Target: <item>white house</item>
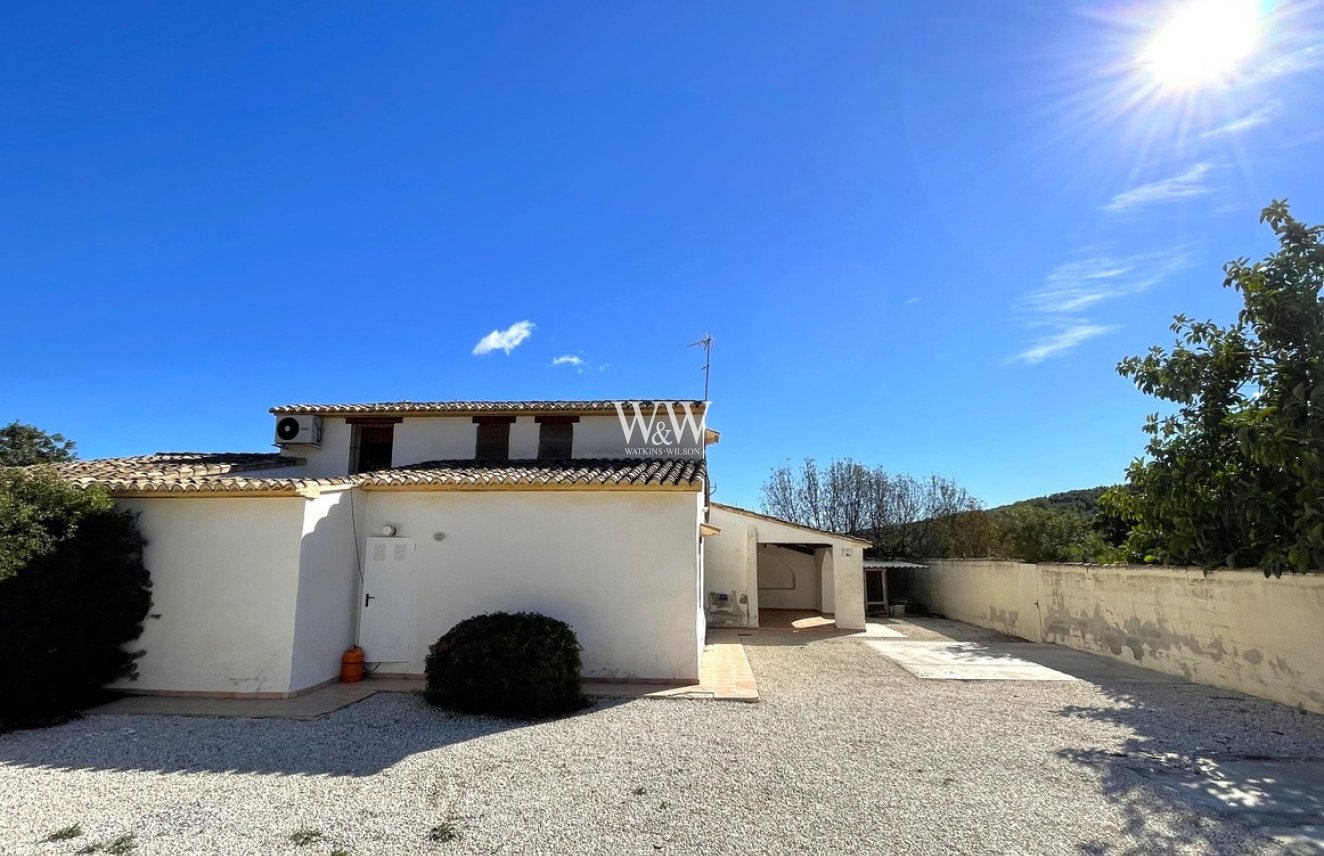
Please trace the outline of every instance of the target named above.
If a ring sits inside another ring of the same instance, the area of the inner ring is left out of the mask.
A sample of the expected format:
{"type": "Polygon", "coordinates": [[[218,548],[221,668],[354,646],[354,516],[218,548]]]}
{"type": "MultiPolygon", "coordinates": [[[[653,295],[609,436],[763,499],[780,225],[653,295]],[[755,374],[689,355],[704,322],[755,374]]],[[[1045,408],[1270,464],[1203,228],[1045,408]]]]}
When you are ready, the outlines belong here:
{"type": "Polygon", "coordinates": [[[707,622],[757,626],[758,603],[836,611],[839,626],[864,627],[861,543],[708,502],[704,447],[718,436],[705,426],[705,402],[530,401],[526,402],[410,402],[276,407],[276,453],[171,453],[70,463],[62,469],[72,481],[105,484],[122,507],[139,512],[153,584],[153,606],[140,641],[139,678],[120,687],[135,692],[283,697],[333,681],[345,648],[357,643],[379,674],[421,674],[428,646],[463,618],[494,610],[535,610],[569,622],[583,644],[585,678],[681,682],[696,680],[707,622]],[[774,545],[795,544],[790,578],[762,558],[774,545]],[[746,607],[738,619],[728,600],[746,607]]]}

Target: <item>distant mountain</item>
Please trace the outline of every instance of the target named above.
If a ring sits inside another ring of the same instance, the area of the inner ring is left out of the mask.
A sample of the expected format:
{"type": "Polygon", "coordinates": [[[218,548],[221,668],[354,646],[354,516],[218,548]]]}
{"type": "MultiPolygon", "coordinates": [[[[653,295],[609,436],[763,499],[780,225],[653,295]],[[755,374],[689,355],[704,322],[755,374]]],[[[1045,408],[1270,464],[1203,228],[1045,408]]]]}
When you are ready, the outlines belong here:
{"type": "Polygon", "coordinates": [[[1071,490],[1028,499],[990,509],[988,511],[996,511],[1016,507],[1030,506],[1058,510],[1066,510],[1073,511],[1088,517],[1093,517],[1099,510],[1098,498],[1112,486],[1100,486],[1090,488],[1071,490]]]}

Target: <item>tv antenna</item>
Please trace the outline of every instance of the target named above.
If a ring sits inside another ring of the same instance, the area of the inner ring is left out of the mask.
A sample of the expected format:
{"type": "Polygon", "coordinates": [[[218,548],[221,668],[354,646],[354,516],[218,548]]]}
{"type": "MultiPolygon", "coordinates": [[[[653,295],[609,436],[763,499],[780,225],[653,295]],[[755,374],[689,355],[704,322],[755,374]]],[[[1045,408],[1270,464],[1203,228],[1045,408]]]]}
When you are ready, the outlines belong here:
{"type": "Polygon", "coordinates": [[[704,333],[699,340],[688,345],[690,347],[703,347],[705,354],[705,362],[702,368],[705,376],[704,383],[704,391],[703,400],[706,402],[709,398],[709,392],[711,361],[711,353],[713,345],[713,339],[710,334],[704,333]]]}

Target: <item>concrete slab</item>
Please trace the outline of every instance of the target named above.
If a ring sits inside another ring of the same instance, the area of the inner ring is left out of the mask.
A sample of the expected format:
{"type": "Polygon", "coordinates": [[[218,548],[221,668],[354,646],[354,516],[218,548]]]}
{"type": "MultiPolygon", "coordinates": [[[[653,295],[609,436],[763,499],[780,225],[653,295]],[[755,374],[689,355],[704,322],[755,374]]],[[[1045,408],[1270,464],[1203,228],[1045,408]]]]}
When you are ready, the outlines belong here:
{"type": "Polygon", "coordinates": [[[868,638],[889,638],[902,639],[906,638],[905,634],[891,627],[884,623],[875,621],[867,621],[865,630],[862,634],[868,638]]]}
{"type": "Polygon", "coordinates": [[[910,640],[904,641],[878,641],[866,639],[867,644],[918,678],[936,680],[1077,681],[1073,676],[1021,658],[1012,654],[1020,646],[996,646],[973,643],[910,640]]]}
{"type": "Polygon", "coordinates": [[[216,698],[160,695],[137,695],[127,696],[89,710],[88,714],[152,715],[288,719],[311,720],[359,701],[378,692],[422,691],[423,680],[409,678],[371,677],[358,683],[335,683],[292,698],[275,699],[216,698]]]}
{"type": "Polygon", "coordinates": [[[1123,662],[1104,656],[1048,643],[1033,643],[1025,642],[1006,647],[1016,656],[1073,676],[1082,680],[1103,686],[1115,683],[1162,684],[1180,684],[1189,683],[1185,679],[1123,662]]]}
{"type": "Polygon", "coordinates": [[[1138,766],[1131,769],[1156,785],[1179,794],[1202,810],[1224,817],[1230,817],[1257,828],[1283,842],[1311,848],[1309,852],[1324,852],[1324,761],[1293,761],[1232,760],[1228,761],[1203,761],[1200,769],[1138,766]]]}

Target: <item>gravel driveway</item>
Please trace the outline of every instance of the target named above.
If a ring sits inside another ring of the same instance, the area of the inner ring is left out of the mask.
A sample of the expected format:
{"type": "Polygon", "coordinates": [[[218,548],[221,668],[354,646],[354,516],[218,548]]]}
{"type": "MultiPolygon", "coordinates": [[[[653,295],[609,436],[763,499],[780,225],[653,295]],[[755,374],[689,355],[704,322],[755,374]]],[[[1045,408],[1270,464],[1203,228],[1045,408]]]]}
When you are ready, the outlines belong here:
{"type": "MultiPolygon", "coordinates": [[[[1179,683],[926,681],[911,676],[856,637],[758,632],[745,641],[764,701],[757,704],[672,700],[603,701],[575,718],[528,726],[442,714],[409,694],[380,694],[314,722],[99,715],[58,728],[0,735],[0,852],[53,854],[116,841],[140,854],[623,853],[1210,853],[1284,852],[1280,846],[1236,821],[1197,811],[1175,790],[1154,785],[1156,772],[1193,770],[1222,758],[1324,758],[1324,718],[1225,691],[1179,683]],[[83,835],[54,843],[43,838],[75,823],[83,835]]],[[[991,634],[936,619],[901,626],[914,638],[982,640],[991,634]]]]}

